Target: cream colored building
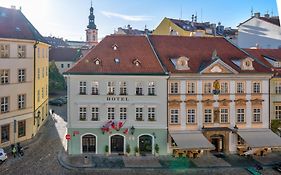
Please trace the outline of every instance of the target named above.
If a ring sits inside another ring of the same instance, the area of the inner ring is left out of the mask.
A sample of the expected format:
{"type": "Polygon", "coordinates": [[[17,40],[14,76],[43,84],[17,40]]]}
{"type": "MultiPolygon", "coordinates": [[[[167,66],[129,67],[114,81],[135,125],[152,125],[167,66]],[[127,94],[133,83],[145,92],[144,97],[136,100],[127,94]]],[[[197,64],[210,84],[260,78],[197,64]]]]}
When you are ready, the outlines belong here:
{"type": "Polygon", "coordinates": [[[48,105],[48,49],[49,45],[45,44],[45,40],[23,15],[20,10],[4,8],[0,7],[0,13],[5,15],[0,15],[0,23],[6,25],[1,25],[0,36],[0,137],[0,147],[3,147],[32,138],[36,133],[47,117],[48,105]],[[35,93],[40,92],[39,98],[35,93]]]}

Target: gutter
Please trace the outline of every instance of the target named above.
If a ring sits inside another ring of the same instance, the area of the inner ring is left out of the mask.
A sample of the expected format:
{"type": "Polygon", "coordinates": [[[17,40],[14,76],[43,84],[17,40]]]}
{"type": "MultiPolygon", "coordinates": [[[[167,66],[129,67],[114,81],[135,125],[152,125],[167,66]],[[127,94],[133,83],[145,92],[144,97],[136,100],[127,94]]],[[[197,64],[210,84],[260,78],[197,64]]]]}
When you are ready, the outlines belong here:
{"type": "Polygon", "coordinates": [[[36,108],[35,109],[36,94],[35,90],[36,88],[36,82],[35,84],[36,80],[36,50],[37,46],[39,43],[39,41],[35,40],[35,42],[33,46],[34,51],[33,56],[34,54],[34,58],[33,62],[34,60],[33,65],[34,63],[33,67],[34,71],[33,78],[34,78],[33,85],[33,109],[34,117],[33,115],[34,119],[34,124],[32,125],[35,125],[35,118],[36,112],[35,114],[36,108]]]}

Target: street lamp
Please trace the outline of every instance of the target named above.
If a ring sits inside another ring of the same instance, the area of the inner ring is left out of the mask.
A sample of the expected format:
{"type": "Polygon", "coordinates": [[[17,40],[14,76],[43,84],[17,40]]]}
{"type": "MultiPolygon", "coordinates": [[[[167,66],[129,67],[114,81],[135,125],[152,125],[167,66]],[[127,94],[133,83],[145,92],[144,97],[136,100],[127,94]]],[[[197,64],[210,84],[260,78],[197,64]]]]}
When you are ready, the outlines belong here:
{"type": "Polygon", "coordinates": [[[232,133],[237,133],[238,129],[237,125],[236,124],[233,128],[232,133]]]}

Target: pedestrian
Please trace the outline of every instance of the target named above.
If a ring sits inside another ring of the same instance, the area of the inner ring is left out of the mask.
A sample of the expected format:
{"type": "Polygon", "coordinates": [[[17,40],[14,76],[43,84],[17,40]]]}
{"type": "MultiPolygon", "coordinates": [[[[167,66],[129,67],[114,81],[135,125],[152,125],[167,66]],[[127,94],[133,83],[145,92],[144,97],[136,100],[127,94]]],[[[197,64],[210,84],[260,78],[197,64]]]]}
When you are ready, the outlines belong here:
{"type": "Polygon", "coordinates": [[[18,141],[17,146],[17,153],[19,156],[23,156],[24,152],[23,154],[23,149],[18,141]]]}
{"type": "Polygon", "coordinates": [[[12,153],[15,159],[16,156],[16,151],[17,153],[16,148],[14,145],[12,149],[12,153]]]}

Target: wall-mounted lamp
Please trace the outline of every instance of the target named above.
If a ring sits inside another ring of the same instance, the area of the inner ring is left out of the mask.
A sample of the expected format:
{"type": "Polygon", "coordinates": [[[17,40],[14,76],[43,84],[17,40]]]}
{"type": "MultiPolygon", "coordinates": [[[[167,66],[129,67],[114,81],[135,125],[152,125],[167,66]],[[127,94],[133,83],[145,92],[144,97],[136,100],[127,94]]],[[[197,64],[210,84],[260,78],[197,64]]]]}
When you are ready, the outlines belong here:
{"type": "Polygon", "coordinates": [[[135,131],[135,127],[133,125],[131,128],[131,134],[133,135],[135,131]]]}
{"type": "Polygon", "coordinates": [[[238,129],[237,125],[235,125],[232,130],[232,133],[237,133],[238,129]]]}

